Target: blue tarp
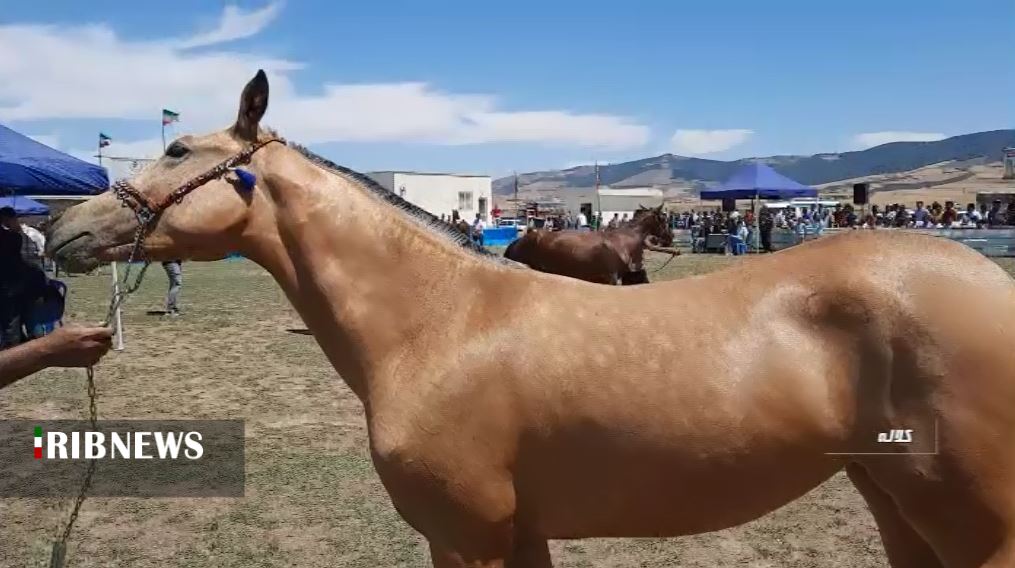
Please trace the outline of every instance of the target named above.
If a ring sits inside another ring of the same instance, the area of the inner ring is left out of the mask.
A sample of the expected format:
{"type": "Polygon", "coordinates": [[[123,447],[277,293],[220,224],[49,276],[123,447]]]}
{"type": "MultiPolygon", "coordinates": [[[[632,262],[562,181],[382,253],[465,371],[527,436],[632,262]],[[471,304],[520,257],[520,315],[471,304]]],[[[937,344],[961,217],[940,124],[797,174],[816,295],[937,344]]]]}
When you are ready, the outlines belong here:
{"type": "Polygon", "coordinates": [[[760,163],[752,163],[745,166],[733,174],[727,181],[715,188],[701,192],[701,199],[713,200],[732,199],[750,199],[756,197],[762,199],[788,199],[802,197],[817,197],[817,190],[799,183],[780,174],[766,164],[760,163]]]}
{"type": "Polygon", "coordinates": [[[484,230],[484,245],[489,246],[505,246],[517,238],[518,232],[515,227],[499,227],[497,228],[488,228],[484,230]]]}
{"type": "Polygon", "coordinates": [[[104,192],[109,186],[105,169],[97,165],[88,163],[51,148],[0,124],[0,195],[90,195],[104,192]]]}
{"type": "Polygon", "coordinates": [[[0,197],[0,208],[7,207],[13,207],[18,216],[43,215],[49,215],[49,207],[43,204],[24,196],[8,196],[6,197],[0,197]]]}

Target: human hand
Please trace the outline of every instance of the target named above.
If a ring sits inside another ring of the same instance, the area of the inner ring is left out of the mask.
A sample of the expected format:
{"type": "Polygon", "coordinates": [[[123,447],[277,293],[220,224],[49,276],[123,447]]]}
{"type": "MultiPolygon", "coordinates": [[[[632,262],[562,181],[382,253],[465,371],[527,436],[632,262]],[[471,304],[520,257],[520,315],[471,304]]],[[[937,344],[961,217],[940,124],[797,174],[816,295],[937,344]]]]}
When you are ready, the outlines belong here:
{"type": "Polygon", "coordinates": [[[60,367],[87,367],[95,364],[108,352],[112,345],[113,330],[108,327],[91,327],[69,326],[56,328],[54,332],[37,340],[46,353],[47,366],[60,367]]]}

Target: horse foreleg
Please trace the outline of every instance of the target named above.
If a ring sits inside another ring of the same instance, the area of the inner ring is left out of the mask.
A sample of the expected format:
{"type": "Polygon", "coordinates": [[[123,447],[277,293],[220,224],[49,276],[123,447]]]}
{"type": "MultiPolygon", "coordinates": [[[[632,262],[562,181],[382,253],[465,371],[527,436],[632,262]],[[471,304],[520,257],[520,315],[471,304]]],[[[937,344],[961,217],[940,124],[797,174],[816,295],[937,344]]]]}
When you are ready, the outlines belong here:
{"type": "Polygon", "coordinates": [[[430,549],[431,557],[434,568],[505,568],[505,558],[485,559],[467,558],[459,552],[430,543],[430,549]]]}
{"type": "Polygon", "coordinates": [[[546,539],[538,537],[532,537],[518,534],[515,538],[512,554],[505,564],[506,568],[552,568],[552,562],[548,546],[546,539]]]}
{"type": "Polygon", "coordinates": [[[943,568],[944,566],[930,546],[903,517],[899,508],[890,495],[880,488],[861,465],[853,463],[847,466],[846,470],[850,480],[866,501],[878,527],[885,550],[892,568],[943,568]]]}
{"type": "Polygon", "coordinates": [[[431,556],[434,568],[552,568],[552,562],[547,542],[545,538],[517,535],[514,541],[509,554],[504,557],[490,558],[485,557],[479,558],[430,543],[431,556]]]}

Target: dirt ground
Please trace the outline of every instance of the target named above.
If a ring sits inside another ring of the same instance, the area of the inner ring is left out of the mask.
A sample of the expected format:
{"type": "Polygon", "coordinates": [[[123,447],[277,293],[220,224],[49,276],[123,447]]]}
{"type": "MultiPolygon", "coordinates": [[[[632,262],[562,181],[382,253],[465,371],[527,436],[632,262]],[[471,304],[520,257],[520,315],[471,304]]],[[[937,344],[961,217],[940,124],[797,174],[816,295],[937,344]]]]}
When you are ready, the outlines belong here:
{"type": "MultiPolygon", "coordinates": [[[[248,468],[245,499],[161,499],[89,498],[85,503],[68,552],[71,567],[177,566],[182,567],[429,567],[424,541],[396,515],[371,467],[360,404],[329,365],[276,285],[263,270],[245,260],[184,264],[183,317],[172,319],[146,313],[160,308],[167,281],[159,265],[153,266],[142,288],[125,309],[126,351],[109,355],[96,369],[100,418],[139,419],[246,419],[248,468]]],[[[736,528],[686,538],[553,542],[556,565],[571,568],[675,566],[686,567],[886,567],[876,528],[859,495],[840,474],[797,501],[754,522],[736,528]]],[[[0,567],[43,566],[48,559],[48,539],[65,517],[68,501],[0,499],[0,567]]],[[[0,391],[0,418],[83,418],[86,407],[84,371],[50,370],[0,391]]],[[[98,322],[107,301],[109,272],[64,279],[70,287],[68,321],[98,322]]],[[[657,279],[706,272],[736,260],[722,256],[685,255],[652,276],[657,279]]]]}

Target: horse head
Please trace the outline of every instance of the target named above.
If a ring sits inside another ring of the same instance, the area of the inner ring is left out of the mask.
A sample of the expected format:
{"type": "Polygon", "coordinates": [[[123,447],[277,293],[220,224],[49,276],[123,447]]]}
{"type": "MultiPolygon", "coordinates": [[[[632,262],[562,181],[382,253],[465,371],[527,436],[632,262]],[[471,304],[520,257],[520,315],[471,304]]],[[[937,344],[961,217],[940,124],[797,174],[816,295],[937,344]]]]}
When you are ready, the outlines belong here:
{"type": "Polygon", "coordinates": [[[268,144],[281,141],[274,134],[258,127],[268,105],[268,78],[260,70],[242,91],[236,123],[225,129],[201,136],[183,136],[170,144],[162,156],[128,181],[120,181],[108,191],[68,210],[50,227],[46,252],[75,269],[89,270],[102,262],[130,259],[138,233],[144,233],[143,251],[146,258],[154,261],[176,259],[217,260],[238,249],[253,220],[273,214],[273,206],[261,187],[252,171],[263,165],[273,153],[284,152],[284,144],[268,144]]]}
{"type": "Polygon", "coordinates": [[[632,218],[631,225],[640,229],[645,236],[653,236],[661,246],[668,247],[672,245],[673,241],[673,237],[672,232],[669,226],[667,215],[663,209],[662,204],[657,207],[646,207],[639,205],[632,218]]]}

